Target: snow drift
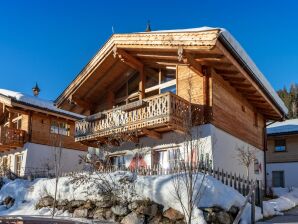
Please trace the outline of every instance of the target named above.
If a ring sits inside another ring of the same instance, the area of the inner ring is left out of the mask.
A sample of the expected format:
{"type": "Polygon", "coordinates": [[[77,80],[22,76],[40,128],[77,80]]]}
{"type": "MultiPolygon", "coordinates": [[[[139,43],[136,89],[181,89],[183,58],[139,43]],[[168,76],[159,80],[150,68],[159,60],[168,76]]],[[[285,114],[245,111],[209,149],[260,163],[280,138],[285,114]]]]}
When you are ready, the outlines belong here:
{"type": "MultiPolygon", "coordinates": [[[[172,179],[174,175],[152,176],[134,176],[132,173],[120,171],[109,174],[113,182],[117,184],[124,176],[132,181],[127,185],[122,192],[122,196],[125,200],[132,201],[137,198],[149,199],[164,206],[164,210],[171,207],[183,213],[180,203],[177,200],[174,192],[172,179]]],[[[13,181],[7,181],[0,191],[0,201],[2,201],[8,196],[15,198],[15,204],[9,209],[1,209],[0,215],[50,215],[51,209],[47,209],[35,210],[35,206],[40,198],[49,195],[54,195],[55,183],[55,179],[38,179],[32,182],[18,179],[13,181]]],[[[211,176],[199,174],[198,189],[204,177],[203,184],[201,188],[201,196],[196,206],[193,217],[193,223],[205,223],[203,212],[198,208],[207,207],[218,206],[224,209],[228,210],[233,206],[241,207],[245,201],[245,197],[232,188],[225,185],[211,176]]],[[[70,200],[100,200],[100,193],[96,182],[101,180],[99,174],[88,175],[88,180],[80,184],[76,184],[72,181],[72,177],[63,177],[59,179],[58,190],[58,199],[61,200],[65,199],[70,200]]],[[[242,223],[250,223],[250,204],[245,209],[242,219],[242,223]]],[[[262,218],[261,212],[260,208],[256,208],[256,219],[262,218]]],[[[59,211],[55,214],[69,217],[72,214],[64,213],[59,211]]]]}

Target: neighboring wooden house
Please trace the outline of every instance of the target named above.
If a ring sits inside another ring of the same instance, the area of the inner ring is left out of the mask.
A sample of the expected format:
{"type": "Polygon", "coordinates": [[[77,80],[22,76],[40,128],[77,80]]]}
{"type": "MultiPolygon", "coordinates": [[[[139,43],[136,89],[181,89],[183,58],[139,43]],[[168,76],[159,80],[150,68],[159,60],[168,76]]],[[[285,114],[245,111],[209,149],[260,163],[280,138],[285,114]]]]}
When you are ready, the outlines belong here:
{"type": "MultiPolygon", "coordinates": [[[[157,164],[168,164],[177,159],[176,152],[182,150],[185,140],[182,134],[188,131],[187,126],[190,109],[192,116],[192,140],[204,140],[205,146],[197,152],[197,157],[208,157],[215,168],[224,169],[229,172],[246,173],[244,167],[240,165],[237,156],[237,147],[248,147],[255,150],[257,159],[251,169],[252,178],[264,180],[264,151],[265,125],[267,120],[283,120],[287,111],[286,107],[263,75],[234,38],[225,29],[203,27],[194,29],[161,31],[126,34],[114,34],[91,60],[81,72],[56,100],[57,106],[63,109],[88,116],[86,119],[76,122],[76,129],[75,140],[91,147],[101,147],[105,145],[114,145],[113,151],[127,150],[134,153],[140,148],[150,151],[151,158],[142,158],[142,163],[151,166],[157,164]],[[119,137],[128,143],[119,145],[119,137]]],[[[126,161],[120,157],[112,159],[118,163],[126,161]]],[[[182,159],[187,161],[188,154],[182,159]]],[[[131,161],[127,161],[126,166],[130,165],[131,161]]]]}
{"type": "Polygon", "coordinates": [[[1,168],[7,168],[19,175],[23,175],[36,174],[49,171],[53,172],[54,168],[56,147],[62,147],[61,166],[61,172],[71,171],[79,169],[79,155],[84,155],[88,148],[80,143],[74,141],[75,124],[75,120],[82,119],[82,116],[56,108],[51,101],[42,100],[36,96],[29,96],[21,93],[8,90],[0,89],[0,146],[1,168]]]}
{"type": "Polygon", "coordinates": [[[267,179],[268,187],[298,187],[298,173],[297,175],[298,167],[298,119],[293,119],[291,120],[287,120],[283,122],[277,122],[272,124],[268,126],[267,131],[268,135],[266,156],[267,166],[267,179]]]}

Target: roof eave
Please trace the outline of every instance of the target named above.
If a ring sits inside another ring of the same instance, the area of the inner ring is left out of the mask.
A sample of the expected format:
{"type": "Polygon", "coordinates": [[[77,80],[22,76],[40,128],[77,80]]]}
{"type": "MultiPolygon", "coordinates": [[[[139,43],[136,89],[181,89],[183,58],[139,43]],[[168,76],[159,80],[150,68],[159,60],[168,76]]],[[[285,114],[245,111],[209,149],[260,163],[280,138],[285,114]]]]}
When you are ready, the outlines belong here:
{"type": "Polygon", "coordinates": [[[275,100],[267,89],[261,81],[248,65],[242,58],[225,37],[222,33],[220,33],[218,39],[237,61],[244,69],[250,76],[259,87],[263,90],[265,94],[276,107],[280,113],[281,115],[281,119],[284,120],[287,118],[287,113],[275,100]]]}

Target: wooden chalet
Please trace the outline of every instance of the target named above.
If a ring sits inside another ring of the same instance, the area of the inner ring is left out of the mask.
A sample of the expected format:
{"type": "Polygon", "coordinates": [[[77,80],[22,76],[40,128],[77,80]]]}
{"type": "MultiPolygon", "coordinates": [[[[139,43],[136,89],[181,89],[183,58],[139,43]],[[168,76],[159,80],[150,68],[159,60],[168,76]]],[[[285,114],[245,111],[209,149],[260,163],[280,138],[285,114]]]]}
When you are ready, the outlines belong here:
{"type": "Polygon", "coordinates": [[[59,134],[57,130],[60,130],[62,137],[62,147],[80,150],[87,150],[87,147],[79,143],[74,143],[75,120],[83,118],[82,116],[58,109],[53,104],[53,102],[42,100],[33,96],[28,96],[17,92],[1,89],[0,90],[0,152],[5,153],[24,146],[27,142],[49,146],[53,146],[56,144],[51,136],[52,135],[59,134]]]}
{"type": "Polygon", "coordinates": [[[135,131],[137,138],[147,136],[156,139],[161,139],[164,132],[176,131],[181,132],[185,131],[185,121],[190,109],[195,116],[193,125],[210,124],[260,149],[264,147],[265,124],[267,120],[283,120],[287,112],[286,108],[266,79],[234,38],[225,29],[203,27],[192,29],[147,32],[126,34],[114,34],[104,45],[56,100],[57,106],[62,109],[87,116],[86,118],[76,122],[75,133],[75,140],[89,146],[96,147],[104,143],[113,143],[113,136],[121,134],[124,140],[131,141],[138,141],[138,139],[128,137],[127,133],[135,131]]]}

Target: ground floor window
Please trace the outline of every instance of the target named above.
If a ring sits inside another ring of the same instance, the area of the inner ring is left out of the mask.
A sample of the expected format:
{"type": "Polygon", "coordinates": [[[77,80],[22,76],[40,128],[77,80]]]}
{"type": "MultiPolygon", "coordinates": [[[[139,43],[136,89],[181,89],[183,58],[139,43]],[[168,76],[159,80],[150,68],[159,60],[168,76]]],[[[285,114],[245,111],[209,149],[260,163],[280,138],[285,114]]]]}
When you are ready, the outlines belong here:
{"type": "Polygon", "coordinates": [[[171,149],[155,150],[153,153],[153,167],[159,166],[157,167],[167,168],[174,167],[179,165],[179,161],[181,160],[181,156],[178,148],[169,148],[171,149]]]}
{"type": "Polygon", "coordinates": [[[2,165],[4,169],[7,169],[8,167],[8,158],[6,156],[2,158],[2,165]]]}
{"type": "Polygon", "coordinates": [[[21,174],[21,170],[23,158],[23,155],[21,154],[17,154],[19,155],[15,155],[15,162],[16,166],[15,171],[18,176],[22,175],[21,174]]]}
{"type": "Polygon", "coordinates": [[[285,186],[284,181],[284,171],[272,171],[272,186],[275,187],[283,187],[285,186]]]}
{"type": "Polygon", "coordinates": [[[125,160],[124,155],[120,155],[118,156],[114,156],[110,157],[110,161],[112,166],[119,168],[121,168],[125,167],[125,160]]]}

